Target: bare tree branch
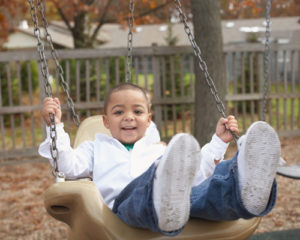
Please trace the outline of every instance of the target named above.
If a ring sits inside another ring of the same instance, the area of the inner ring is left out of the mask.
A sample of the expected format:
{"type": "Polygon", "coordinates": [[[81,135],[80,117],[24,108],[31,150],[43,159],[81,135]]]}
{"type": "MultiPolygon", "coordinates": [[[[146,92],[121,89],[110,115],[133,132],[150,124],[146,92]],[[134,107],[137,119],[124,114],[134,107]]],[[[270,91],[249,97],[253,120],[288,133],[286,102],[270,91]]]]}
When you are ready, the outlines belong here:
{"type": "MultiPolygon", "coordinates": [[[[94,41],[101,27],[104,23],[108,23],[117,22],[117,18],[105,19],[107,10],[113,1],[114,0],[110,0],[105,7],[105,8],[96,28],[95,29],[91,38],[91,41],[94,41]]],[[[141,18],[150,14],[157,11],[158,10],[163,8],[170,4],[174,0],[169,0],[164,3],[158,6],[157,7],[141,13],[141,14],[134,16],[135,19],[141,18]]],[[[122,19],[128,21],[129,17],[125,17],[122,19]]]]}
{"type": "MultiPolygon", "coordinates": [[[[157,8],[150,9],[147,11],[143,12],[140,14],[136,16],[133,17],[136,19],[137,19],[145,16],[157,11],[158,10],[163,8],[170,4],[170,3],[174,1],[172,0],[168,0],[168,1],[156,7],[157,8]]],[[[125,18],[124,19],[124,20],[128,20],[128,17],[127,17],[125,18]]]]}
{"type": "Polygon", "coordinates": [[[73,29],[69,21],[66,17],[61,8],[57,5],[57,9],[59,14],[64,22],[67,26],[67,27],[71,33],[73,30],[73,29]]]}
{"type": "MultiPolygon", "coordinates": [[[[148,15],[152,13],[157,11],[158,10],[163,8],[170,4],[170,3],[174,1],[173,0],[169,0],[164,3],[156,7],[157,8],[150,9],[147,11],[146,11],[134,16],[135,19],[138,19],[148,15]]],[[[113,23],[117,22],[117,19],[115,18],[111,18],[109,19],[105,19],[103,23],[101,24],[108,23],[113,23]]],[[[128,21],[129,17],[124,17],[123,19],[124,21],[128,21]]]]}
{"type": "Polygon", "coordinates": [[[99,19],[97,26],[93,32],[92,36],[91,37],[91,38],[92,43],[95,39],[102,25],[104,24],[106,15],[107,15],[108,8],[109,8],[113,1],[114,0],[109,0],[106,5],[105,7],[102,15],[99,19]]]}

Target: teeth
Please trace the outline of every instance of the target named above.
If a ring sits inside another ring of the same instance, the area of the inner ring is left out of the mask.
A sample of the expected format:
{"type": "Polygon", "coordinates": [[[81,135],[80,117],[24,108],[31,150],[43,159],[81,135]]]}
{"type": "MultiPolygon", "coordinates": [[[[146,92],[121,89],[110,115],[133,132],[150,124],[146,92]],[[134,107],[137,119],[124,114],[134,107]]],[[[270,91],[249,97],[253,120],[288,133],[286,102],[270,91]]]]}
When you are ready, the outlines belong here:
{"type": "Polygon", "coordinates": [[[122,129],[128,130],[135,129],[135,127],[123,127],[122,129]]]}

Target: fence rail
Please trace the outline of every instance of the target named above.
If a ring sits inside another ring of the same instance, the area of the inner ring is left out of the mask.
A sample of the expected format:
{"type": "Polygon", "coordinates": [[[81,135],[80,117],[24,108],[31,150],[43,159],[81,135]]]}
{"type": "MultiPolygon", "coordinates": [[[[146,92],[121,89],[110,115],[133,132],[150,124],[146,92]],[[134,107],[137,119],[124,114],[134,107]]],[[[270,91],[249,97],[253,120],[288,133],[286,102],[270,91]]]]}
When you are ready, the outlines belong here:
{"type": "MultiPolygon", "coordinates": [[[[45,96],[42,77],[39,71],[38,62],[38,55],[36,51],[17,51],[13,52],[0,52],[0,160],[19,157],[37,155],[38,146],[45,136],[45,127],[39,114],[42,100],[45,96]]],[[[193,51],[191,47],[154,47],[133,49],[132,81],[148,89],[153,95],[153,108],[154,118],[163,139],[168,139],[178,131],[193,132],[195,84],[193,51]]],[[[65,80],[70,84],[70,91],[76,107],[82,119],[93,114],[100,114],[106,93],[112,86],[125,80],[127,49],[81,49],[79,50],[59,50],[58,54],[65,73],[65,80]]],[[[227,75],[226,85],[227,93],[225,100],[228,112],[236,115],[243,132],[253,121],[261,119],[262,111],[264,76],[263,60],[264,48],[263,44],[239,44],[224,46],[224,59],[226,63],[227,75]]],[[[276,128],[280,136],[291,136],[300,135],[300,45],[286,45],[272,44],[271,49],[270,72],[267,111],[267,121],[276,128]]],[[[76,130],[65,102],[65,96],[59,87],[59,81],[50,52],[45,52],[48,60],[54,95],[60,98],[63,104],[63,120],[67,129],[71,134],[72,140],[76,130]]]]}

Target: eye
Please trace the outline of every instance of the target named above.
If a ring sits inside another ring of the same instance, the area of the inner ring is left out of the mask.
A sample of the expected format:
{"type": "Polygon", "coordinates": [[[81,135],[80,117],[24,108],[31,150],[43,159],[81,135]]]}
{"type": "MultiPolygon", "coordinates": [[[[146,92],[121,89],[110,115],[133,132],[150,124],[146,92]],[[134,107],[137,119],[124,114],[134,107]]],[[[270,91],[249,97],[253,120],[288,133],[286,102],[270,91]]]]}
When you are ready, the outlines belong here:
{"type": "Polygon", "coordinates": [[[142,114],[143,112],[144,111],[140,110],[136,109],[138,110],[134,110],[134,113],[138,115],[142,114]]]}
{"type": "Polygon", "coordinates": [[[124,112],[122,110],[118,110],[113,113],[115,115],[120,115],[124,112]]]}

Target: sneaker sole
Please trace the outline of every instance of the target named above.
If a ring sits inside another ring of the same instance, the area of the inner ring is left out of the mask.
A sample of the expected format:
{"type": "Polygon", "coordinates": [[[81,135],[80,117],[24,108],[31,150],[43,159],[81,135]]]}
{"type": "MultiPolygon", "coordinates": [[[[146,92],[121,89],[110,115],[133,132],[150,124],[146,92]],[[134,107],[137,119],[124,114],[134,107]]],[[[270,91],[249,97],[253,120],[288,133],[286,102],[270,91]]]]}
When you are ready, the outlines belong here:
{"type": "Polygon", "coordinates": [[[279,162],[280,156],[280,142],[277,134],[273,128],[266,123],[261,121],[254,123],[248,130],[245,145],[245,165],[247,170],[245,178],[245,185],[241,191],[242,199],[247,209],[258,214],[265,210],[270,196],[271,189],[279,162]]]}
{"type": "Polygon", "coordinates": [[[164,174],[157,173],[161,176],[160,182],[161,184],[157,192],[158,194],[160,203],[159,224],[160,229],[168,232],[180,229],[189,220],[190,206],[190,197],[192,185],[195,177],[200,165],[200,148],[198,143],[195,138],[187,134],[177,134],[171,141],[157,170],[164,174]]]}

